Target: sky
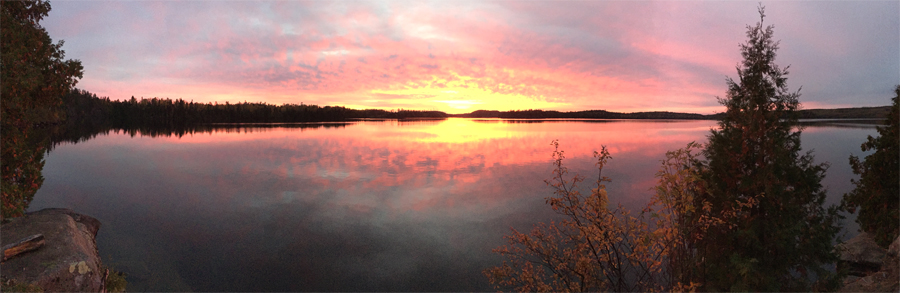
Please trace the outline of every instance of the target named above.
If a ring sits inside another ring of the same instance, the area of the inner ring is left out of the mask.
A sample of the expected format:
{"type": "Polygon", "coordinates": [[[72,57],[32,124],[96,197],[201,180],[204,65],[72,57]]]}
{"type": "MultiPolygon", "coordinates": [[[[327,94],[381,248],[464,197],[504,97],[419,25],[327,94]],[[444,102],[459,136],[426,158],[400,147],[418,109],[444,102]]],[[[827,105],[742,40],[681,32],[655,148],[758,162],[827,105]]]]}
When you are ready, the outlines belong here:
{"type": "MultiPolygon", "coordinates": [[[[82,60],[85,70],[77,87],[115,100],[158,97],[201,102],[254,102],[343,106],[352,108],[435,110],[464,114],[475,110],[516,110],[535,109],[573,111],[596,109],[620,112],[669,111],[708,114],[725,111],[716,98],[726,96],[726,78],[737,78],[736,67],[741,60],[739,45],[746,41],[747,26],[759,22],[758,1],[264,1],[51,1],[52,10],[41,23],[55,41],[63,39],[66,58],[82,60]]],[[[780,40],[776,64],[789,67],[788,85],[791,90],[800,89],[803,109],[889,105],[895,85],[900,84],[900,1],[765,1],[765,25],[774,25],[775,39],[780,40]]]]}

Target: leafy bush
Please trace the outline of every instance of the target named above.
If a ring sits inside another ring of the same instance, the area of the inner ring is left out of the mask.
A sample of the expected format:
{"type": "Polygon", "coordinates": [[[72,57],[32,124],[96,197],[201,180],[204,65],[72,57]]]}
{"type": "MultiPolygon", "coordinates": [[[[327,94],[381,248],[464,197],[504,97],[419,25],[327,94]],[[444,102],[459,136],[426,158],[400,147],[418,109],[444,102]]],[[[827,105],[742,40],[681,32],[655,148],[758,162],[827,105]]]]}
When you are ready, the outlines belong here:
{"type": "Polygon", "coordinates": [[[107,292],[115,293],[116,292],[125,292],[127,284],[126,277],[124,273],[118,272],[108,268],[104,268],[107,274],[104,286],[105,286],[107,292]]]}
{"type": "Polygon", "coordinates": [[[554,141],[554,178],[545,182],[554,188],[556,196],[546,198],[548,204],[558,213],[566,217],[560,223],[540,224],[527,234],[513,230],[511,235],[505,237],[510,244],[493,251],[511,259],[503,265],[484,271],[493,284],[507,286],[519,291],[643,291],[659,290],[655,278],[661,267],[652,247],[645,223],[632,216],[620,206],[610,209],[604,182],[611,181],[602,175],[603,168],[611,157],[605,148],[595,154],[600,175],[594,188],[588,196],[582,196],[577,187],[585,178],[577,175],[570,180],[566,178],[568,171],[563,164],[564,152],[559,149],[558,142],[554,141]]]}
{"type": "MultiPolygon", "coordinates": [[[[528,234],[514,230],[506,238],[509,244],[493,251],[509,258],[502,266],[485,270],[485,273],[498,288],[506,287],[522,292],[543,291],[687,291],[697,287],[684,272],[689,271],[678,267],[695,265],[687,262],[691,248],[686,244],[694,242],[692,238],[703,234],[688,235],[678,234],[687,230],[677,226],[687,222],[678,221],[693,202],[681,197],[687,193],[677,193],[691,188],[698,178],[688,159],[693,158],[692,148],[698,146],[692,143],[685,149],[669,153],[659,174],[660,186],[657,195],[647,208],[635,216],[621,206],[610,207],[605,182],[612,181],[601,173],[611,157],[605,147],[595,154],[599,174],[595,186],[587,196],[582,195],[577,186],[586,178],[576,175],[567,179],[568,170],[563,164],[564,152],[559,149],[558,141],[554,141],[554,178],[545,182],[554,189],[554,196],[545,199],[553,210],[564,216],[562,221],[538,225],[528,234]]],[[[710,225],[715,225],[716,220],[709,220],[710,225]]]]}

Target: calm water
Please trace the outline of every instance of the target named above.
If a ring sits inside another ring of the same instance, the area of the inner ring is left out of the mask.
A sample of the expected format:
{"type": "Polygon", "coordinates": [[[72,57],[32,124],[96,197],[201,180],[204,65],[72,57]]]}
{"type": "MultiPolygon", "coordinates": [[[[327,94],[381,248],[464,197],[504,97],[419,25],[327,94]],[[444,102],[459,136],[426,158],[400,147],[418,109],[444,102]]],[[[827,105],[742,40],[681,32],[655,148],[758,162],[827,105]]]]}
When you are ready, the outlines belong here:
{"type": "MultiPolygon", "coordinates": [[[[127,273],[130,291],[492,291],[481,271],[503,261],[489,250],[505,243],[502,238],[512,227],[522,230],[555,217],[543,201],[552,191],[543,181],[551,176],[551,141],[558,138],[571,171],[594,178],[592,152],[605,144],[614,158],[603,174],[612,178],[609,198],[635,210],[643,207],[655,182],[654,175],[666,151],[680,148],[692,141],[704,141],[714,121],[547,121],[526,124],[521,121],[453,119],[438,121],[369,121],[315,128],[254,128],[158,137],[113,133],[76,144],[61,144],[47,156],[43,174],[46,179],[29,210],[63,206],[98,218],[103,224],[97,240],[105,264],[127,273]]],[[[851,189],[848,155],[863,155],[858,146],[870,135],[877,134],[873,126],[846,124],[806,127],[802,137],[804,150],[814,150],[818,162],[831,162],[824,184],[829,190],[829,203],[838,203],[841,195],[851,189]]],[[[858,226],[846,219],[847,235],[854,234],[858,226]]]]}

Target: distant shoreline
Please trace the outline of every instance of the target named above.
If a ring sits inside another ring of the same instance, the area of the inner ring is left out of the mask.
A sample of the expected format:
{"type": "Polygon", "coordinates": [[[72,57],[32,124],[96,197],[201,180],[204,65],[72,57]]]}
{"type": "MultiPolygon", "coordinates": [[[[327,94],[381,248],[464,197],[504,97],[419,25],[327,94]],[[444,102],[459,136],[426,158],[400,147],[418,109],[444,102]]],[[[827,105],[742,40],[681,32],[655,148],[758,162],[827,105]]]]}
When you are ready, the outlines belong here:
{"type": "MultiPolygon", "coordinates": [[[[660,111],[623,113],[600,110],[572,111],[567,112],[540,110],[502,111],[478,110],[467,114],[447,114],[448,117],[473,118],[533,119],[656,119],[679,120],[718,120],[724,117],[724,113],[706,115],[690,113],[668,112],[660,111]]],[[[798,119],[808,119],[885,119],[890,110],[890,106],[882,106],[880,107],[866,107],[823,109],[806,109],[796,111],[798,119]]]]}
{"type": "MultiPolygon", "coordinates": [[[[515,110],[511,111],[479,110],[463,114],[449,114],[443,111],[398,109],[394,110],[372,109],[353,109],[342,106],[323,106],[304,104],[293,104],[273,105],[265,103],[196,103],[190,101],[153,98],[149,99],[112,100],[107,97],[101,98],[87,91],[76,89],[62,97],[63,104],[59,116],[65,118],[58,121],[48,121],[49,124],[68,124],[72,127],[90,129],[106,126],[123,128],[152,127],[182,128],[188,126],[215,123],[298,123],[321,122],[343,122],[361,119],[392,119],[405,120],[440,119],[452,117],[469,118],[534,119],[591,119],[721,120],[725,114],[719,113],[710,115],[661,111],[622,113],[603,110],[563,111],[549,110],[515,110]]],[[[826,109],[808,109],[795,111],[796,118],[803,119],[885,119],[890,110],[890,106],[826,109]]]]}

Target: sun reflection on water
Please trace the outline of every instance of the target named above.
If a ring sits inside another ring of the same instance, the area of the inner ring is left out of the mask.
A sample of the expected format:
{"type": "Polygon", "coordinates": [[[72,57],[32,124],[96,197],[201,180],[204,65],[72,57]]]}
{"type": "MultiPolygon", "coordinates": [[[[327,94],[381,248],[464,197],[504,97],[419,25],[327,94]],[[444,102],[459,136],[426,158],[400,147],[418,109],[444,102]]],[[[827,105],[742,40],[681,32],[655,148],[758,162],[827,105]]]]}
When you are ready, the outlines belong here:
{"type": "MultiPolygon", "coordinates": [[[[596,176],[592,153],[606,144],[613,157],[603,174],[614,179],[608,186],[610,198],[633,210],[641,209],[651,194],[656,172],[666,151],[677,149],[692,141],[703,141],[715,121],[613,121],[513,120],[452,118],[444,120],[358,121],[335,127],[255,127],[160,137],[110,133],[77,144],[61,145],[49,153],[44,170],[45,182],[32,203],[32,209],[65,206],[96,217],[105,223],[97,240],[110,259],[136,278],[134,290],[163,291],[177,288],[201,291],[244,290],[388,291],[415,288],[409,282],[444,282],[449,271],[453,280],[466,280],[469,284],[441,283],[447,291],[487,291],[481,267],[494,264],[489,250],[498,246],[509,227],[526,228],[553,216],[543,199],[552,191],[542,181],[551,177],[551,141],[558,138],[572,175],[596,176]],[[154,271],[178,272],[184,279],[170,280],[153,276],[154,271]],[[246,255],[252,262],[226,262],[222,255],[246,255]],[[368,269],[389,267],[393,268],[374,275],[368,269]],[[267,274],[267,267],[282,270],[277,274],[267,274]],[[360,285],[356,287],[334,287],[343,283],[360,285]]],[[[817,161],[831,161],[829,189],[839,194],[851,174],[846,163],[847,150],[858,150],[859,143],[875,130],[830,129],[804,132],[804,149],[817,149],[817,161]]]]}

